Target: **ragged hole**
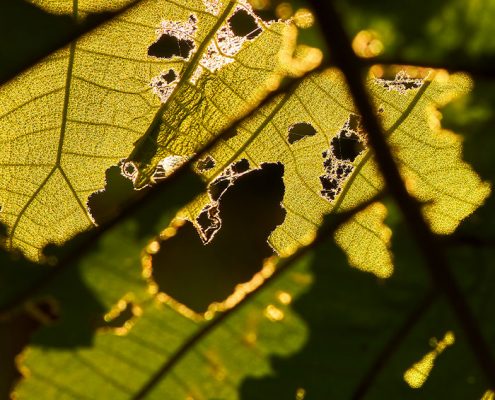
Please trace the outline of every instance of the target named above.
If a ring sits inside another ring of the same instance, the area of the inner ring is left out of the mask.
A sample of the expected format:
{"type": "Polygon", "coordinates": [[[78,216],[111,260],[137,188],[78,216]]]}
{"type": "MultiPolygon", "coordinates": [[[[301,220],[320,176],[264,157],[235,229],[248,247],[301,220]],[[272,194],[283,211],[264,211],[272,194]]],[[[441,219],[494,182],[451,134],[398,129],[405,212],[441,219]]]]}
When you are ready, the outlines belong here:
{"type": "Polygon", "coordinates": [[[171,298],[177,303],[196,313],[205,313],[211,304],[221,302],[234,292],[237,285],[250,280],[263,267],[263,260],[273,255],[273,250],[267,242],[270,233],[283,222],[286,213],[281,204],[284,194],[283,173],[284,169],[282,164],[263,164],[259,169],[249,170],[236,177],[233,183],[228,185],[221,194],[219,200],[204,209],[197,221],[203,237],[199,237],[197,228],[188,220],[172,235],[160,241],[157,251],[148,252],[151,262],[151,277],[157,286],[157,291],[162,293],[164,298],[171,298]],[[204,245],[205,235],[208,239],[208,244],[204,245]],[[214,229],[214,235],[210,233],[214,229]]]}
{"type": "Polygon", "coordinates": [[[107,331],[111,331],[118,335],[123,335],[129,332],[136,320],[142,313],[141,308],[132,302],[132,295],[128,294],[121,299],[111,308],[109,312],[104,315],[102,319],[98,322],[96,327],[107,331]]]}
{"type": "Polygon", "coordinates": [[[173,36],[166,34],[164,34],[155,42],[148,48],[148,55],[159,58],[170,59],[174,57],[180,57],[186,59],[188,59],[191,53],[194,48],[194,42],[190,40],[179,39],[173,36]]]}
{"type": "Polygon", "coordinates": [[[257,23],[255,18],[249,13],[243,9],[239,9],[236,13],[231,16],[229,20],[230,27],[235,36],[241,37],[245,37],[250,40],[256,38],[261,32],[261,28],[257,23]]]}
{"type": "Polygon", "coordinates": [[[323,164],[326,173],[319,177],[322,188],[321,193],[323,197],[332,202],[341,192],[345,182],[354,169],[353,161],[366,149],[366,137],[360,126],[360,121],[359,116],[352,114],[331,142],[330,149],[321,153],[324,159],[323,164]]]}
{"type": "Polygon", "coordinates": [[[200,160],[198,162],[197,166],[200,172],[201,171],[202,172],[210,170],[215,167],[215,161],[212,156],[208,155],[207,156],[200,160]]]}

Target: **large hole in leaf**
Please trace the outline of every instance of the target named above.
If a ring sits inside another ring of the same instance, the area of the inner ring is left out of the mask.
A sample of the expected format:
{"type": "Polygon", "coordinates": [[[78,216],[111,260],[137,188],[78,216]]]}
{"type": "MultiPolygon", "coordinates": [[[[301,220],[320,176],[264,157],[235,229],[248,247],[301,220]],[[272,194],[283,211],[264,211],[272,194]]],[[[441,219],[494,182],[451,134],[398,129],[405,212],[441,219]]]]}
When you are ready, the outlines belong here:
{"type": "Polygon", "coordinates": [[[288,140],[290,144],[292,144],[308,136],[314,136],[317,131],[310,123],[302,122],[301,123],[297,123],[290,126],[289,129],[288,140]]]}
{"type": "Polygon", "coordinates": [[[273,250],[267,242],[269,235],[285,219],[285,211],[281,205],[284,193],[283,174],[284,169],[282,164],[263,164],[260,168],[245,173],[238,177],[233,184],[226,189],[218,203],[218,215],[221,219],[221,227],[209,244],[204,245],[194,225],[188,221],[179,229],[175,235],[160,242],[159,250],[152,257],[152,276],[160,291],[197,313],[204,313],[212,302],[221,302],[234,292],[236,285],[248,281],[261,269],[263,260],[273,254],[273,250]]]}
{"type": "Polygon", "coordinates": [[[194,43],[192,40],[180,39],[172,35],[164,34],[159,37],[157,41],[152,44],[148,49],[148,55],[154,57],[161,58],[170,59],[174,57],[180,57],[186,59],[188,59],[191,53],[194,48],[194,43]]]}
{"type": "Polygon", "coordinates": [[[250,40],[255,38],[261,33],[261,29],[257,23],[255,18],[249,13],[245,9],[240,9],[229,19],[229,23],[232,31],[235,35],[241,37],[245,37],[250,40]]]}

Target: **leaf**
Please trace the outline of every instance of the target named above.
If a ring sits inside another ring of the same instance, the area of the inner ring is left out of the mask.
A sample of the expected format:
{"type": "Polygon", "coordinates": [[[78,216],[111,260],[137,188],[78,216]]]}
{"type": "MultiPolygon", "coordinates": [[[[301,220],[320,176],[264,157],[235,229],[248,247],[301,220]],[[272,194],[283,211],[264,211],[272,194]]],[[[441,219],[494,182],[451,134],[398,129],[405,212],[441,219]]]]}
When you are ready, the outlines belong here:
{"type": "MultiPolygon", "coordinates": [[[[198,188],[172,177],[166,184],[168,205],[164,207],[156,196],[152,204],[142,199],[133,208],[103,216],[101,230],[80,235],[63,247],[47,249],[45,261],[54,261],[57,267],[20,277],[24,269],[8,269],[16,284],[3,304],[4,311],[41,296],[53,296],[62,306],[61,320],[40,330],[19,360],[24,377],[14,394],[23,398],[40,397],[145,398],[238,398],[238,388],[244,379],[283,373],[277,389],[254,382],[255,395],[251,396],[249,379],[243,388],[249,397],[279,397],[281,389],[291,398],[328,394],[328,374],[318,377],[312,367],[294,375],[294,360],[314,365],[314,354],[330,351],[338,395],[352,393],[376,381],[382,393],[392,393],[391,399],[415,395],[403,382],[403,375],[432,349],[424,345],[431,336],[431,327],[417,320],[424,317],[442,331],[433,333],[439,339],[453,328],[455,344],[434,357],[437,366],[454,350],[460,359],[467,358],[458,333],[443,305],[429,318],[430,299],[415,308],[418,292],[429,294],[427,283],[411,268],[397,269],[390,279],[376,286],[374,276],[347,268],[341,253],[331,245],[320,248],[321,239],[333,237],[334,229],[318,229],[326,213],[335,229],[341,210],[359,210],[336,236],[352,264],[382,277],[391,275],[390,222],[382,205],[377,203],[363,211],[364,203],[383,190],[383,184],[340,72],[322,68],[253,112],[260,100],[279,84],[283,74],[298,76],[317,64],[320,53],[304,47],[294,48],[294,34],[285,22],[268,24],[259,36],[252,24],[260,24],[246,3],[193,2],[185,6],[163,1],[171,15],[162,20],[149,15],[156,3],[148,2],[47,60],[20,79],[38,89],[47,89],[46,71],[57,70],[58,57],[73,57],[72,72],[76,71],[79,52],[100,50],[113,40],[112,54],[105,62],[102,54],[79,58],[89,63],[81,70],[90,75],[71,98],[77,76],[68,70],[61,114],[62,132],[51,151],[58,161],[48,165],[46,178],[33,184],[18,222],[10,222],[11,237],[32,258],[40,257],[42,242],[60,242],[84,227],[81,216],[87,216],[86,200],[102,187],[103,170],[126,157],[135,138],[140,138],[123,168],[139,187],[167,178],[182,164],[196,162],[210,189],[186,209],[205,243],[214,239],[197,218],[224,203],[230,186],[268,165],[284,165],[286,221],[271,235],[270,245],[286,258],[277,263],[271,258],[251,280],[244,283],[216,309],[209,308],[200,322],[180,303],[146,285],[143,276],[150,279],[149,255],[157,252],[158,233],[198,188]],[[70,131],[75,145],[91,143],[84,162],[62,164],[70,131]],[[299,311],[305,322],[288,306],[295,298],[314,288],[317,295],[299,311]],[[73,129],[67,115],[82,112],[98,130],[73,129]],[[91,185],[69,197],[60,189],[73,184],[66,170],[69,166],[80,181],[91,185]],[[404,347],[387,350],[392,330],[400,340],[414,328],[404,347]],[[102,124],[109,143],[81,139],[89,132],[100,132],[102,124]],[[109,79],[108,87],[88,90],[89,78],[109,79]],[[211,38],[228,43],[231,58],[220,54],[221,44],[211,44],[211,38]],[[71,198],[79,215],[74,217],[62,199],[71,198]],[[394,367],[389,372],[381,363],[383,349],[394,367]],[[199,156],[201,148],[215,139],[218,146],[199,156]],[[288,379],[282,361],[271,362],[274,355],[289,360],[288,379]],[[41,222],[34,232],[29,230],[48,215],[49,233],[41,222]],[[144,65],[136,68],[127,57],[129,53],[144,65]],[[133,138],[123,133],[130,123],[135,130],[133,138]],[[109,158],[91,169],[97,155],[109,158]],[[59,224],[60,215],[68,215],[68,225],[59,224]],[[21,245],[22,228],[31,236],[21,245]],[[309,289],[313,265],[317,280],[309,289]],[[32,242],[40,232],[45,235],[36,246],[32,242]],[[268,66],[268,71],[258,71],[252,64],[268,66]],[[129,84],[129,76],[147,79],[129,84]],[[365,238],[348,247],[349,238],[365,238]],[[110,120],[93,122],[101,114],[110,120]],[[137,42],[121,41],[131,35],[137,42]],[[260,54],[275,56],[264,61],[260,54]],[[117,121],[126,124],[110,129],[117,121]],[[61,186],[53,179],[62,176],[61,186]],[[322,282],[322,272],[330,275],[322,282]]],[[[424,203],[424,212],[434,232],[448,234],[455,230],[460,221],[482,204],[490,189],[462,159],[460,138],[441,130],[435,108],[466,92],[470,81],[464,76],[432,71],[426,80],[399,72],[394,79],[384,67],[374,67],[367,83],[408,189],[424,203]]],[[[17,168],[3,185],[9,201],[3,206],[9,216],[12,199],[24,198],[12,189],[15,183],[24,189],[36,168],[26,164],[24,182],[16,174],[23,168],[17,168]]],[[[463,388],[469,394],[486,389],[478,380],[476,368],[469,364],[469,374],[460,373],[458,382],[475,375],[476,386],[463,388]]],[[[41,158],[50,142],[46,140],[37,147],[17,146],[16,160],[28,149],[41,158]]],[[[50,117],[54,105],[41,99],[40,106],[23,111],[50,117]]],[[[228,223],[223,214],[208,213],[215,226],[228,223]]],[[[32,262],[9,257],[9,265],[34,267],[32,262]]],[[[13,85],[8,87],[12,102],[24,92],[13,85]]],[[[178,225],[170,225],[160,237],[175,236],[178,225]]],[[[215,267],[206,264],[203,272],[205,282],[215,267]]],[[[425,389],[437,372],[434,366],[424,384],[425,389]]],[[[166,261],[163,268],[180,270],[180,266],[166,261]]],[[[441,397],[438,385],[428,392],[441,397]]],[[[228,248],[230,237],[220,248],[228,248]]],[[[404,258],[399,250],[395,259],[404,258]]]]}
{"type": "MultiPolygon", "coordinates": [[[[51,56],[4,86],[0,98],[0,135],[2,139],[0,185],[1,219],[9,228],[8,248],[19,248],[32,259],[39,259],[43,246],[51,242],[60,243],[93,224],[86,207],[87,197],[104,186],[104,170],[129,155],[133,143],[156,125],[165,111],[149,83],[162,72],[172,69],[178,73],[184,69],[182,83],[177,86],[177,92],[187,92],[197,100],[214,93],[209,108],[226,100],[226,93],[218,89],[234,90],[227,97],[230,101],[233,93],[246,99],[231,107],[232,115],[240,115],[253,107],[253,101],[263,95],[269,81],[278,77],[278,73],[273,70],[277,64],[278,43],[286,39],[283,34],[286,24],[276,23],[265,29],[252,44],[242,46],[240,60],[246,63],[244,74],[255,70],[256,84],[244,79],[230,89],[225,86],[224,80],[241,72],[229,65],[213,80],[204,76],[199,87],[213,85],[202,94],[189,80],[201,55],[218,29],[222,27],[234,8],[235,2],[227,3],[218,17],[205,11],[205,5],[199,0],[180,5],[163,0],[159,2],[145,2],[51,56]],[[194,20],[194,42],[198,50],[189,63],[177,56],[169,61],[149,56],[146,49],[156,40],[156,31],[164,21],[179,23],[194,20]],[[266,62],[259,58],[253,59],[253,53],[267,52],[266,62]]],[[[82,12],[99,10],[103,2],[88,1],[80,4],[82,12]]],[[[49,11],[66,12],[67,8],[55,2],[49,11]]],[[[221,129],[230,121],[219,119],[215,129],[221,129]]],[[[185,102],[184,97],[175,105],[179,107],[185,102]]]]}
{"type": "MultiPolygon", "coordinates": [[[[154,301],[143,302],[140,318],[120,335],[102,330],[96,333],[94,345],[90,348],[75,348],[61,349],[33,346],[23,353],[23,370],[26,377],[15,390],[15,394],[21,398],[30,398],[36,393],[44,393],[49,397],[63,395],[73,399],[83,396],[91,398],[161,398],[164,393],[173,398],[181,398],[189,396],[200,399],[213,398],[237,399],[237,387],[247,374],[263,374],[268,372],[267,355],[272,354],[288,354],[302,344],[306,331],[304,325],[291,311],[289,305],[311,282],[311,277],[304,265],[297,266],[286,263],[292,269],[284,272],[285,267],[275,270],[274,260],[268,260],[260,273],[256,274],[250,282],[238,288],[232,299],[234,306],[216,317],[195,321],[180,313],[181,309],[154,301]]],[[[327,226],[327,234],[335,229],[335,221],[327,226]]]]}
{"type": "Polygon", "coordinates": [[[122,212],[117,219],[103,226],[100,230],[81,233],[62,247],[58,248],[51,246],[44,249],[47,259],[55,266],[43,268],[16,255],[0,253],[5,261],[1,270],[3,282],[10,282],[9,287],[4,289],[0,304],[0,308],[5,314],[31,297],[39,297],[46,293],[57,298],[61,296],[60,303],[68,307],[77,307],[80,313],[67,313],[66,318],[81,318],[81,310],[88,306],[88,299],[93,298],[108,308],[127,292],[135,292],[136,297],[145,286],[139,267],[141,263],[141,249],[171,221],[180,207],[201,191],[202,186],[192,173],[183,173],[168,182],[166,187],[157,188],[138,200],[139,209],[131,206],[127,211],[128,215],[122,212]],[[92,295],[87,294],[86,305],[80,302],[82,295],[75,287],[84,287],[91,282],[92,295]],[[119,249],[121,242],[129,243],[125,248],[119,249]],[[72,292],[65,290],[72,285],[72,292]]]}
{"type": "MultiPolygon", "coordinates": [[[[211,182],[233,162],[246,159],[254,168],[264,162],[282,162],[285,169],[284,177],[285,191],[283,205],[287,212],[286,220],[270,235],[270,244],[280,255],[289,254],[302,244],[310,242],[325,213],[354,206],[376,194],[383,186],[371,153],[365,146],[365,134],[359,132],[358,120],[339,71],[329,69],[304,79],[293,92],[282,95],[240,125],[234,137],[219,145],[209,153],[216,163],[215,167],[202,174],[211,182]],[[318,132],[290,145],[290,128],[297,123],[311,124],[318,132]],[[343,150],[344,142],[353,138],[362,150],[343,150]]],[[[452,133],[441,129],[436,109],[468,89],[471,82],[463,75],[446,76],[432,71],[425,81],[419,79],[419,88],[394,90],[371,76],[368,80],[368,86],[378,109],[390,144],[393,148],[409,190],[424,203],[424,212],[434,232],[445,234],[453,232],[461,220],[472,213],[490,193],[489,185],[481,181],[470,167],[461,160],[461,139],[452,133]]],[[[369,241],[357,240],[350,249],[353,266],[369,269],[368,259],[376,259],[378,264],[386,264],[391,272],[391,257],[378,225],[371,229],[369,241]]],[[[190,219],[194,219],[211,200],[206,194],[188,208],[190,219]]],[[[363,229],[362,223],[353,219],[345,229],[345,237],[354,234],[359,236],[363,229]]],[[[337,236],[337,241],[347,248],[343,235],[342,231],[337,236]]]]}
{"type": "MultiPolygon", "coordinates": [[[[447,303],[429,284],[429,279],[420,267],[422,262],[402,223],[393,224],[394,236],[392,242],[396,270],[388,280],[377,280],[370,274],[365,274],[347,267],[343,252],[329,242],[316,247],[309,256],[300,260],[313,276],[313,285],[292,303],[292,307],[305,323],[310,334],[302,348],[290,357],[275,355],[271,357],[272,372],[262,377],[251,377],[245,380],[241,388],[241,398],[250,399],[290,398],[299,388],[304,390],[306,398],[367,399],[399,398],[404,399],[445,398],[480,398],[488,386],[447,303]],[[454,332],[455,342],[436,355],[432,368],[421,387],[413,390],[404,379],[405,372],[432,350],[448,331],[454,332]]],[[[451,248],[455,268],[464,291],[487,338],[493,343],[493,328],[487,313],[493,301],[493,287],[492,270],[488,264],[474,265],[472,256],[477,249],[451,248]]]]}
{"type": "Polygon", "coordinates": [[[99,6],[95,7],[99,2],[93,2],[93,8],[86,8],[85,12],[79,11],[77,15],[73,15],[71,2],[63,4],[59,2],[55,4],[44,1],[12,0],[1,5],[0,19],[1,35],[9,40],[3,40],[0,44],[0,83],[3,84],[23,70],[31,66],[55,50],[66,45],[84,33],[91,30],[126,10],[133,4],[142,0],[115,2],[111,5],[100,2],[99,6]],[[38,8],[37,5],[51,12],[69,15],[55,15],[38,8]]]}
{"type": "MultiPolygon", "coordinates": [[[[128,160],[136,166],[138,171],[133,178],[136,188],[153,182],[153,175],[158,165],[174,158],[187,158],[200,149],[234,121],[251,110],[272,90],[278,87],[282,77],[287,74],[300,74],[316,66],[320,60],[320,52],[315,49],[307,49],[293,59],[295,35],[295,26],[278,21],[263,21],[252,10],[251,6],[245,1],[229,1],[221,11],[217,10],[218,20],[199,45],[189,44],[190,48],[184,57],[164,57],[168,62],[163,74],[152,81],[153,91],[161,98],[162,104],[153,123],[136,145],[128,160]],[[249,17],[255,29],[244,36],[234,30],[233,20],[242,14],[249,17]]],[[[193,18],[177,27],[171,23],[162,24],[162,38],[176,36],[187,43],[186,37],[196,34],[196,20],[193,18]]]]}
{"type": "MultiPolygon", "coordinates": [[[[1,264],[0,272],[1,282],[8,282],[9,286],[3,290],[0,305],[0,316],[5,326],[6,333],[16,329],[17,323],[30,323],[33,318],[27,318],[24,313],[20,313],[19,308],[40,300],[49,302],[55,309],[59,317],[57,321],[48,324],[44,321],[42,327],[33,337],[31,343],[45,348],[62,349],[83,347],[92,345],[95,331],[107,326],[103,321],[103,315],[110,312],[115,304],[126,298],[137,304],[148,298],[147,285],[141,274],[141,250],[159,231],[163,225],[168,224],[180,207],[200,191],[202,187],[198,182],[196,177],[189,173],[183,173],[168,182],[167,187],[158,187],[139,200],[139,208],[128,208],[112,224],[108,224],[98,232],[80,234],[62,248],[48,250],[53,264],[55,255],[59,260],[52,268],[41,267],[0,252],[1,264]],[[125,248],[121,247],[121,243],[126,243],[125,248]],[[27,266],[37,268],[31,270],[27,266]]],[[[21,348],[9,348],[7,352],[2,351],[2,365],[8,365],[21,348]]],[[[2,391],[12,384],[11,377],[2,376],[8,382],[2,382],[2,391]]],[[[39,328],[39,321],[31,331],[39,328]]],[[[6,340],[14,341],[7,336],[6,340]]],[[[21,341],[22,336],[17,335],[21,341]]]]}

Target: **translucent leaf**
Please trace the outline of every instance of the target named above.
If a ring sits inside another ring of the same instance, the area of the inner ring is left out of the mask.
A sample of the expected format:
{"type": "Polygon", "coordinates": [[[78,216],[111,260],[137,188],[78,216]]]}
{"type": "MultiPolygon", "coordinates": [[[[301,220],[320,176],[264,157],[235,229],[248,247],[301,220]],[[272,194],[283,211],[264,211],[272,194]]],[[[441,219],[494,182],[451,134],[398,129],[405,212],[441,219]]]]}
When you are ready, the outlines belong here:
{"type": "MultiPolygon", "coordinates": [[[[193,150],[204,143],[211,130],[220,130],[228,124],[231,118],[249,111],[268,89],[276,85],[282,72],[278,56],[282,47],[290,57],[295,32],[287,24],[277,22],[261,27],[262,20],[256,18],[262,32],[252,40],[230,34],[228,18],[240,10],[251,10],[247,3],[233,1],[223,4],[216,15],[206,11],[203,1],[193,0],[180,4],[163,0],[143,3],[49,57],[4,86],[0,96],[0,189],[1,219],[9,229],[8,247],[22,249],[30,258],[37,259],[43,246],[50,242],[61,243],[76,233],[89,227],[93,222],[86,206],[87,199],[94,192],[103,188],[105,170],[128,156],[135,141],[141,138],[144,148],[154,134],[157,123],[167,130],[169,116],[182,125],[190,133],[195,129],[207,135],[187,140],[193,150]],[[167,59],[148,55],[148,48],[163,35],[178,37],[188,36],[194,48],[187,59],[178,55],[167,59]],[[174,96],[164,106],[156,94],[167,93],[167,85],[173,85],[174,96]],[[159,80],[171,70],[176,78],[173,83],[159,80]],[[217,45],[216,39],[223,32],[224,40],[217,45]],[[235,83],[239,74],[246,76],[235,83]],[[216,72],[213,78],[208,69],[216,72]],[[233,65],[234,57],[240,64],[233,65]],[[222,116],[228,108],[229,114],[222,116]]],[[[67,13],[75,6],[83,12],[101,10],[107,3],[98,1],[70,2],[39,2],[46,10],[67,13]]],[[[77,16],[78,9],[71,10],[77,16]]]]}
{"type": "MultiPolygon", "coordinates": [[[[94,223],[86,205],[105,185],[105,170],[125,159],[122,169],[139,189],[167,178],[162,196],[120,215],[121,208],[94,218],[103,223],[103,230],[79,236],[65,246],[45,250],[44,260],[55,263],[55,269],[40,268],[21,257],[0,253],[9,268],[0,270],[10,280],[0,302],[6,314],[25,302],[45,296],[61,305],[61,319],[40,329],[18,361],[24,377],[13,393],[20,398],[127,398],[236,398],[246,393],[249,398],[276,398],[282,392],[288,398],[351,396],[394,331],[400,328],[427,285],[408,268],[393,274],[389,224],[384,207],[378,203],[356,214],[334,235],[352,265],[389,279],[377,286],[375,277],[347,267],[343,254],[332,246],[311,248],[279,262],[290,270],[282,272],[271,258],[261,266],[250,262],[248,275],[262,268],[223,301],[210,296],[195,309],[204,315],[194,315],[185,305],[145,281],[158,275],[148,265],[159,249],[158,233],[199,189],[191,182],[176,181],[172,173],[202,150],[204,145],[230,126],[216,147],[197,158],[197,171],[210,186],[183,211],[197,227],[199,237],[209,247],[222,228],[221,197],[240,178],[271,164],[283,167],[284,207],[287,214],[268,239],[273,250],[286,257],[313,241],[326,213],[331,222],[340,210],[349,210],[383,191],[383,183],[341,73],[331,68],[306,76],[298,85],[256,109],[261,100],[281,83],[284,76],[300,77],[321,62],[321,51],[295,44],[295,27],[289,22],[262,21],[245,1],[190,0],[185,2],[143,1],[131,11],[53,55],[2,88],[0,99],[0,216],[8,228],[8,247],[21,249],[31,259],[40,259],[45,243],[59,244],[94,223]],[[313,367],[325,353],[332,373],[313,367]],[[239,126],[231,127],[232,122],[250,114],[239,126]],[[309,290],[310,302],[299,296],[309,290]],[[283,359],[291,366],[286,374],[283,359]],[[294,300],[305,305],[291,307],[294,300]],[[335,386],[327,387],[330,376],[335,386]]],[[[490,189],[461,158],[461,138],[440,128],[438,108],[469,90],[469,78],[431,70],[427,78],[412,78],[400,70],[395,78],[383,76],[381,67],[374,67],[366,82],[408,189],[424,204],[424,213],[434,232],[448,235],[487,198],[490,189]]],[[[392,371],[385,371],[393,398],[403,398],[403,373],[430,350],[415,335],[397,352],[392,371]]],[[[71,1],[36,2],[51,12],[75,14],[102,10],[109,5],[100,1],[81,1],[77,11],[71,1]]],[[[455,330],[442,307],[426,324],[417,323],[421,334],[431,334],[428,323],[455,330]]],[[[423,385],[426,391],[445,358],[458,349],[457,344],[438,359],[423,385]]],[[[212,287],[215,267],[204,262],[201,278],[212,287]]],[[[160,240],[175,236],[179,223],[162,231],[160,240]]],[[[234,238],[228,231],[222,247],[227,249],[234,238]]],[[[475,369],[470,365],[469,373],[455,375],[469,380],[475,369]]],[[[181,271],[181,261],[163,267],[181,271]]],[[[249,218],[250,229],[258,225],[257,218],[249,218]]],[[[235,268],[239,263],[232,257],[227,265],[235,268]]],[[[239,200],[239,213],[249,215],[239,200]]],[[[270,250],[264,241],[263,258],[270,250]]],[[[439,397],[438,385],[430,392],[439,397]]]]}
{"type": "MultiPolygon", "coordinates": [[[[286,220],[271,234],[270,243],[279,254],[289,254],[302,244],[310,242],[325,213],[354,206],[376,194],[384,187],[366,142],[366,134],[361,129],[340,73],[330,69],[304,79],[293,92],[276,98],[272,103],[264,107],[237,128],[235,136],[219,144],[210,154],[216,161],[215,167],[203,173],[209,182],[234,162],[245,159],[255,168],[263,162],[283,162],[285,170],[284,176],[285,192],[283,204],[287,212],[286,220]],[[292,143],[290,133],[293,126],[299,123],[310,123],[317,133],[292,143]]],[[[408,188],[424,204],[424,213],[434,231],[443,234],[453,233],[461,220],[473,212],[489,194],[490,189],[461,158],[461,139],[453,133],[441,129],[437,108],[468,90],[471,81],[465,76],[431,71],[426,79],[408,89],[402,88],[404,75],[398,75],[399,82],[378,80],[371,76],[367,83],[408,188]]],[[[337,240],[352,253],[352,264],[370,271],[369,259],[375,259],[378,264],[391,265],[391,258],[383,242],[381,228],[376,226],[370,230],[369,240],[356,240],[351,247],[343,237],[344,233],[337,233],[337,240]]],[[[193,221],[210,200],[206,195],[190,206],[188,210],[193,221]]],[[[354,220],[349,222],[346,232],[361,230],[363,225],[354,220]]]]}

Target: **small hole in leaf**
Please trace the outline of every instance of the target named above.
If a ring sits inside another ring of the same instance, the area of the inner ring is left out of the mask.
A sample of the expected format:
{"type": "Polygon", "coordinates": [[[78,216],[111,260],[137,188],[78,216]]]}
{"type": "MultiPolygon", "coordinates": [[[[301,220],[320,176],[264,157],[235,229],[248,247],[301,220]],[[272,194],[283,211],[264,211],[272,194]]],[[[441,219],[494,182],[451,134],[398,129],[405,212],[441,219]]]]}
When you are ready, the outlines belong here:
{"type": "Polygon", "coordinates": [[[250,167],[249,162],[247,159],[242,159],[232,164],[231,168],[234,173],[239,174],[240,174],[249,170],[250,167]]]}
{"type": "Polygon", "coordinates": [[[135,165],[131,162],[126,162],[128,163],[125,163],[122,169],[123,174],[128,177],[132,177],[137,171],[137,169],[135,165]]]}
{"type": "Polygon", "coordinates": [[[389,91],[396,91],[403,94],[410,90],[414,90],[420,88],[424,84],[425,80],[424,78],[413,78],[407,74],[404,70],[400,70],[393,79],[381,78],[375,79],[375,83],[379,84],[389,91]]]}
{"type": "Polygon", "coordinates": [[[308,136],[314,136],[317,131],[312,125],[308,123],[303,122],[301,123],[297,123],[289,127],[289,131],[288,138],[289,143],[292,144],[308,136]]]}
{"type": "Polygon", "coordinates": [[[207,171],[215,167],[215,160],[209,155],[206,156],[206,157],[198,161],[198,169],[201,171],[207,171]]]}
{"type": "Polygon", "coordinates": [[[130,302],[128,302],[123,309],[119,311],[119,313],[114,316],[108,317],[104,319],[103,327],[114,328],[124,327],[125,323],[132,319],[134,317],[133,308],[133,304],[130,302]]]}
{"type": "Polygon", "coordinates": [[[166,74],[162,74],[162,79],[169,84],[171,83],[175,80],[177,76],[174,70],[172,69],[170,69],[166,74]]]}
{"type": "Polygon", "coordinates": [[[235,128],[231,128],[223,135],[222,139],[226,141],[235,137],[236,135],[237,137],[238,132],[235,128]]]}
{"type": "Polygon", "coordinates": [[[233,33],[237,36],[241,37],[245,37],[250,40],[255,38],[261,33],[261,29],[257,23],[255,18],[245,10],[240,9],[229,19],[229,23],[233,33]]]}
{"type": "Polygon", "coordinates": [[[360,117],[352,113],[331,142],[330,149],[323,152],[322,155],[324,159],[323,164],[326,173],[319,177],[322,186],[321,195],[329,201],[333,201],[341,192],[345,182],[354,169],[353,162],[360,153],[365,150],[366,146],[364,133],[360,126],[360,117]]]}
{"type": "Polygon", "coordinates": [[[152,44],[148,49],[148,55],[154,57],[161,58],[170,59],[174,57],[180,57],[186,59],[188,59],[194,47],[193,41],[184,39],[179,39],[176,37],[168,34],[164,34],[159,37],[157,41],[152,44]]]}

